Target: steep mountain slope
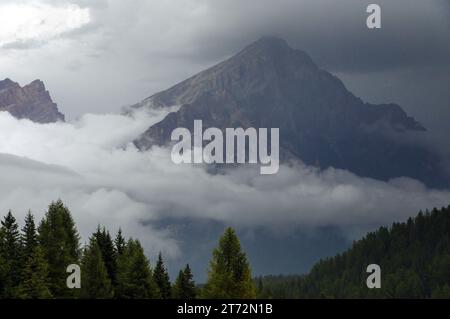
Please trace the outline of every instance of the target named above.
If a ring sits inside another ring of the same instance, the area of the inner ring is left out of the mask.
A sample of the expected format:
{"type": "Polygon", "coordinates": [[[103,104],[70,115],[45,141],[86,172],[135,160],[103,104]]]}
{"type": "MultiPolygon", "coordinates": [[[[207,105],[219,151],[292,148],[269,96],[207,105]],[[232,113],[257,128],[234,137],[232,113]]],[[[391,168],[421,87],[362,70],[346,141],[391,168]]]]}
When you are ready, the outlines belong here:
{"type": "Polygon", "coordinates": [[[434,209],[430,212],[420,213],[415,218],[411,218],[405,223],[394,223],[390,229],[383,227],[354,243],[352,248],[340,255],[321,261],[314,266],[307,276],[273,277],[258,278],[260,297],[287,298],[371,298],[375,297],[384,298],[450,298],[450,206],[440,210],[434,209]],[[376,263],[381,267],[381,289],[368,289],[366,285],[366,279],[369,275],[366,270],[367,265],[376,263]]]}
{"type": "Polygon", "coordinates": [[[6,79],[0,82],[0,111],[7,111],[17,118],[21,119],[26,118],[38,123],[48,123],[60,121],[64,121],[64,115],[58,111],[57,105],[52,100],[49,93],[46,89],[44,84],[41,80],[36,80],[29,84],[23,87],[9,79],[6,79]]]}
{"type": "Polygon", "coordinates": [[[282,154],[289,154],[301,159],[306,164],[347,169],[357,174],[384,180],[399,176],[410,176],[431,185],[441,185],[445,183],[438,167],[438,158],[425,149],[403,141],[408,132],[423,133],[426,129],[395,104],[374,105],[365,103],[348,91],[339,79],[318,67],[305,52],[290,48],[285,41],[277,38],[262,38],[231,58],[178,84],[171,88],[148,98],[133,107],[162,107],[181,105],[179,111],[169,114],[164,120],[148,129],[135,143],[142,151],[154,145],[163,145],[169,141],[172,130],[177,127],[186,127],[192,131],[194,119],[202,119],[204,127],[217,127],[223,129],[230,127],[280,127],[280,144],[282,154]]]}

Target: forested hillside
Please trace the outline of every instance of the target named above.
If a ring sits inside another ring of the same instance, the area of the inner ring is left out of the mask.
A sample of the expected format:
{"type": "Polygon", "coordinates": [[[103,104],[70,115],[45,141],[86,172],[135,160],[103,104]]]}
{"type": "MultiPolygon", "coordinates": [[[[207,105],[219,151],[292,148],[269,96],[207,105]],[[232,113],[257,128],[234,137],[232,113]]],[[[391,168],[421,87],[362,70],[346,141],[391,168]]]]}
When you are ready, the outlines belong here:
{"type": "Polygon", "coordinates": [[[414,218],[409,218],[406,223],[394,223],[391,228],[381,227],[376,231],[368,234],[362,239],[354,243],[351,249],[332,258],[328,258],[317,263],[308,275],[302,276],[270,276],[262,278],[257,278],[259,297],[272,298],[450,298],[450,206],[440,210],[434,209],[430,212],[421,212],[414,218]],[[378,264],[381,268],[381,289],[368,289],[366,285],[368,274],[366,270],[368,264],[378,264]]]}
{"type": "Polygon", "coordinates": [[[21,230],[11,211],[2,219],[0,230],[0,298],[172,298],[182,299],[205,298],[426,298],[450,298],[450,207],[419,214],[405,223],[394,223],[390,228],[382,227],[353,244],[352,248],[342,254],[318,262],[306,276],[270,276],[252,279],[250,264],[234,230],[230,228],[226,229],[213,253],[208,271],[208,281],[200,288],[195,285],[189,264],[180,270],[177,278],[171,282],[161,253],[153,268],[139,241],[132,238],[126,240],[120,229],[113,240],[108,230],[99,226],[84,247],[80,248],[80,238],[70,211],[60,200],[51,204],[43,219],[36,226],[32,213],[27,214],[24,225],[21,230]],[[369,264],[378,264],[381,268],[381,289],[367,289],[366,280],[369,275],[366,271],[369,264]],[[81,288],[71,290],[67,283],[67,265],[78,264],[81,270],[81,288]]]}

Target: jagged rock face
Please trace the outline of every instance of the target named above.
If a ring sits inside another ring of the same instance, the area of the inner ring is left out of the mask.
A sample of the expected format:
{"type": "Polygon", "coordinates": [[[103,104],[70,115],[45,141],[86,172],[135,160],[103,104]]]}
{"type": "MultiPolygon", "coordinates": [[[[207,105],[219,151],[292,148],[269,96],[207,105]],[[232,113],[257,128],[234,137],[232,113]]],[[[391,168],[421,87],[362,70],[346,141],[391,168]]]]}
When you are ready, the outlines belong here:
{"type": "Polygon", "coordinates": [[[29,84],[23,87],[9,79],[6,79],[0,82],[0,111],[7,111],[17,118],[21,119],[23,118],[31,120],[38,123],[50,123],[60,121],[64,121],[64,115],[58,111],[57,105],[52,100],[49,93],[46,89],[44,84],[41,80],[36,80],[29,84]]]}
{"type": "Polygon", "coordinates": [[[169,142],[172,130],[178,127],[186,127],[192,131],[194,119],[202,119],[204,127],[217,127],[223,129],[230,127],[280,128],[280,145],[282,154],[291,154],[307,164],[347,169],[359,175],[385,180],[393,177],[409,176],[433,185],[442,184],[437,157],[420,147],[400,141],[406,132],[424,132],[425,128],[403,111],[401,107],[395,104],[372,105],[364,102],[349,92],[338,78],[319,68],[306,53],[290,48],[284,40],[273,38],[263,38],[249,46],[233,57],[166,90],[152,96],[133,107],[164,107],[181,104],[179,111],[170,114],[162,121],[151,127],[135,141],[135,145],[143,151],[154,145],[163,145],[169,142]]]}

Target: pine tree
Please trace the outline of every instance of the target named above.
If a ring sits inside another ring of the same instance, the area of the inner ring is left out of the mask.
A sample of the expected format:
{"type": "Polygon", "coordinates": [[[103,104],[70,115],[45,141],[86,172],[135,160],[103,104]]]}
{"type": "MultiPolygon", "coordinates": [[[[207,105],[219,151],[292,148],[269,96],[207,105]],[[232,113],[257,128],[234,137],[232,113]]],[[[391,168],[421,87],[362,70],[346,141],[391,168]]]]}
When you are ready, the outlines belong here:
{"type": "Polygon", "coordinates": [[[126,243],[125,239],[122,234],[122,230],[119,228],[118,232],[114,241],[114,245],[116,256],[121,255],[123,254],[126,247],[126,243]]]}
{"type": "Polygon", "coordinates": [[[130,239],[127,243],[122,254],[118,255],[117,262],[118,267],[117,276],[116,298],[133,299],[159,298],[158,288],[153,280],[150,264],[144,253],[139,241],[130,239]]]}
{"type": "Polygon", "coordinates": [[[111,298],[113,295],[113,291],[110,278],[109,277],[102,256],[101,250],[95,237],[96,236],[91,237],[89,245],[84,249],[81,268],[82,282],[80,296],[81,298],[90,299],[100,299],[111,298]]]}
{"type": "Polygon", "coordinates": [[[241,249],[240,243],[235,231],[231,228],[227,228],[219,241],[219,245],[213,252],[213,256],[209,266],[208,280],[203,292],[205,298],[256,298],[256,290],[252,279],[250,267],[246,255],[241,249]]]}
{"type": "Polygon", "coordinates": [[[161,299],[169,299],[171,296],[171,286],[169,276],[167,270],[164,265],[163,259],[161,253],[159,253],[158,260],[157,264],[154,270],[153,275],[154,280],[159,289],[161,299]]]}
{"type": "Polygon", "coordinates": [[[44,218],[41,222],[38,229],[38,239],[39,243],[43,249],[45,257],[49,266],[50,290],[53,295],[58,298],[64,298],[73,297],[76,292],[74,289],[67,288],[66,283],[67,274],[66,269],[71,264],[78,264],[80,252],[79,245],[79,236],[70,212],[64,205],[61,200],[51,203],[44,218]]]}
{"type": "Polygon", "coordinates": [[[29,210],[25,218],[25,224],[22,230],[20,237],[20,241],[22,248],[22,262],[25,264],[29,258],[33,255],[35,249],[38,245],[37,231],[35,226],[34,217],[29,210]]]}
{"type": "Polygon", "coordinates": [[[195,299],[196,295],[196,288],[195,283],[193,280],[193,276],[190,268],[188,264],[187,264],[184,270],[180,270],[179,274],[174,285],[172,290],[173,294],[173,298],[178,299],[195,299]]]}
{"type": "Polygon", "coordinates": [[[109,277],[112,283],[115,284],[116,282],[116,267],[117,269],[116,260],[116,254],[114,244],[109,233],[103,226],[102,230],[99,225],[95,234],[93,235],[98,245],[101,252],[104,263],[109,277]]]}
{"type": "Polygon", "coordinates": [[[3,264],[2,267],[3,275],[2,273],[3,280],[0,295],[5,298],[12,298],[16,297],[18,286],[21,280],[22,265],[20,260],[21,254],[20,237],[16,220],[10,210],[1,223],[0,236],[2,242],[0,246],[1,250],[0,253],[3,264]]]}
{"type": "Polygon", "coordinates": [[[39,246],[35,246],[31,252],[25,264],[25,268],[23,272],[22,279],[18,289],[18,297],[28,299],[42,299],[51,298],[52,296],[49,289],[48,274],[48,266],[47,262],[44,257],[44,254],[42,250],[39,246]]]}

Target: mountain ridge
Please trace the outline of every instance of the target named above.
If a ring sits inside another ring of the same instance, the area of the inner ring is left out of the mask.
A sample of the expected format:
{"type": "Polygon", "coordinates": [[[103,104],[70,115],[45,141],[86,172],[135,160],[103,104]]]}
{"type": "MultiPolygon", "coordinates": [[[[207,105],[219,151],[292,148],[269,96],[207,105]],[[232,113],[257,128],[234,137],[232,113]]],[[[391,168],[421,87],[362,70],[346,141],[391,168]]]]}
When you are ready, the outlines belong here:
{"type": "Polygon", "coordinates": [[[178,111],[170,114],[164,119],[150,128],[134,141],[138,149],[145,150],[155,145],[165,145],[169,143],[172,130],[177,127],[185,127],[192,131],[194,119],[201,119],[206,127],[217,127],[223,130],[227,127],[280,127],[280,146],[284,153],[292,154],[309,165],[347,169],[358,175],[384,180],[396,177],[407,176],[420,180],[429,185],[440,185],[444,183],[441,179],[437,156],[416,145],[399,142],[399,137],[410,132],[426,132],[425,128],[395,103],[376,105],[364,102],[352,94],[336,76],[319,68],[305,52],[291,48],[286,41],[276,38],[264,37],[248,46],[234,56],[136,104],[134,108],[180,106],[178,111]]]}

